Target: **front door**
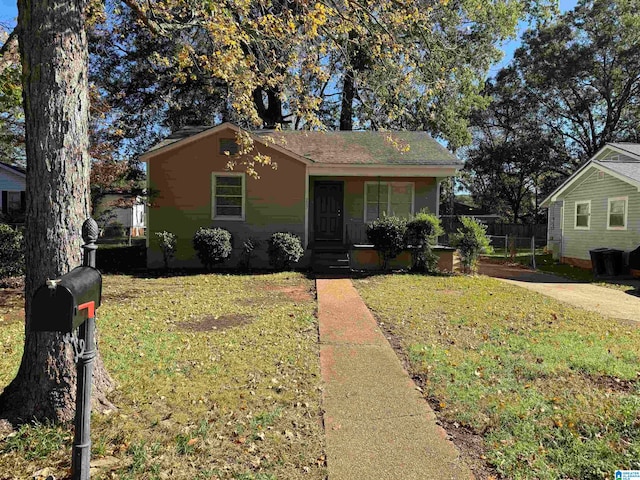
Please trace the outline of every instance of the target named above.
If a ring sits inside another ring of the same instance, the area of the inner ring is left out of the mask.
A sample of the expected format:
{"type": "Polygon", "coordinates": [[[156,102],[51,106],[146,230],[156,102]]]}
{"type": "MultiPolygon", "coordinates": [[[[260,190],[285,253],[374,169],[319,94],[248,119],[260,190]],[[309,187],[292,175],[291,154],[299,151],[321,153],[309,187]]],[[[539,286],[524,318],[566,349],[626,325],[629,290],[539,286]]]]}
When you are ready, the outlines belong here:
{"type": "Polygon", "coordinates": [[[343,237],[343,182],[317,181],[314,185],[314,239],[317,241],[342,241],[343,237]]]}

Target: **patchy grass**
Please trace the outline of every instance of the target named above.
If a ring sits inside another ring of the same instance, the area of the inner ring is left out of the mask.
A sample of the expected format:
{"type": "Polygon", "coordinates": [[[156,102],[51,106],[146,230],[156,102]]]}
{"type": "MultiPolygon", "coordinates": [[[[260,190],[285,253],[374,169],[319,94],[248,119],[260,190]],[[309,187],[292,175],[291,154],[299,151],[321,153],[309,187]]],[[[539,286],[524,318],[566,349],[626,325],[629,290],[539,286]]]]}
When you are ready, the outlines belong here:
{"type": "MultiPolygon", "coordinates": [[[[118,410],[109,414],[94,414],[92,421],[93,459],[98,467],[91,478],[150,479],[325,479],[320,403],[320,383],[313,283],[296,272],[257,276],[201,275],[149,279],[105,275],[103,305],[98,311],[99,346],[104,362],[119,386],[112,396],[118,410]]],[[[0,478],[10,478],[18,472],[27,476],[45,467],[58,478],[66,478],[70,464],[71,434],[59,426],[27,425],[0,442],[0,478]]],[[[0,350],[4,353],[0,365],[0,383],[6,385],[15,373],[20,360],[23,325],[18,321],[0,325],[0,350]]]]}
{"type": "Polygon", "coordinates": [[[409,275],[394,275],[356,281],[356,285],[366,302],[402,350],[412,374],[420,379],[426,395],[440,419],[453,429],[468,429],[484,438],[484,453],[475,454],[493,466],[500,476],[510,479],[581,479],[612,478],[615,469],[640,469],[640,328],[621,324],[596,314],[567,306],[552,299],[485,277],[428,277],[409,275]]]}

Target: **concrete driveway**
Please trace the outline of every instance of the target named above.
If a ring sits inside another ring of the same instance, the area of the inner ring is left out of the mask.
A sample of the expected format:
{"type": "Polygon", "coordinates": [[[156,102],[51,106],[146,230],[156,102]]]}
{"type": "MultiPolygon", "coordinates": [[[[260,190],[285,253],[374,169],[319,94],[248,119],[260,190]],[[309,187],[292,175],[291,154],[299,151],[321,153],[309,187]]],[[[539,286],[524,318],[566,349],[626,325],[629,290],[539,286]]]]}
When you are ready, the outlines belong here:
{"type": "Polygon", "coordinates": [[[606,316],[636,322],[640,327],[640,280],[624,283],[636,286],[635,290],[627,292],[588,283],[581,283],[565,278],[536,271],[516,265],[481,262],[479,268],[479,273],[540,293],[577,307],[596,312],[606,316]]]}

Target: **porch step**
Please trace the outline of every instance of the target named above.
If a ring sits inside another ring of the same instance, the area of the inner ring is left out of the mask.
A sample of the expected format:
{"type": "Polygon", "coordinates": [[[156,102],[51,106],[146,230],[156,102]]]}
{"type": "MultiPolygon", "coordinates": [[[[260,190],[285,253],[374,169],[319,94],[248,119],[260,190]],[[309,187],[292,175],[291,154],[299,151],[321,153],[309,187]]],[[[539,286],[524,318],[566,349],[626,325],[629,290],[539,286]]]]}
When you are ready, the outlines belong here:
{"type": "Polygon", "coordinates": [[[350,268],[349,263],[349,254],[345,251],[322,251],[320,252],[314,252],[312,259],[312,271],[318,273],[344,273],[349,272],[350,268]]]}

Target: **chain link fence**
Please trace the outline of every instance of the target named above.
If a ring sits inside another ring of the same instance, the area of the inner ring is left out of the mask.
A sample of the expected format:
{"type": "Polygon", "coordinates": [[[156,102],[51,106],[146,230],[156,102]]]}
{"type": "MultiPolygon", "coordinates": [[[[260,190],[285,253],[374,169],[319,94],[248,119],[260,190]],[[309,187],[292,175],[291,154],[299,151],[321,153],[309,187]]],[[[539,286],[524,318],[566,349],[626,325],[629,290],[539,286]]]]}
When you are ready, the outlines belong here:
{"type": "Polygon", "coordinates": [[[493,258],[500,258],[530,266],[536,269],[536,255],[542,255],[547,240],[544,238],[511,236],[507,235],[500,236],[496,235],[487,235],[494,251],[486,255],[493,258]]]}

